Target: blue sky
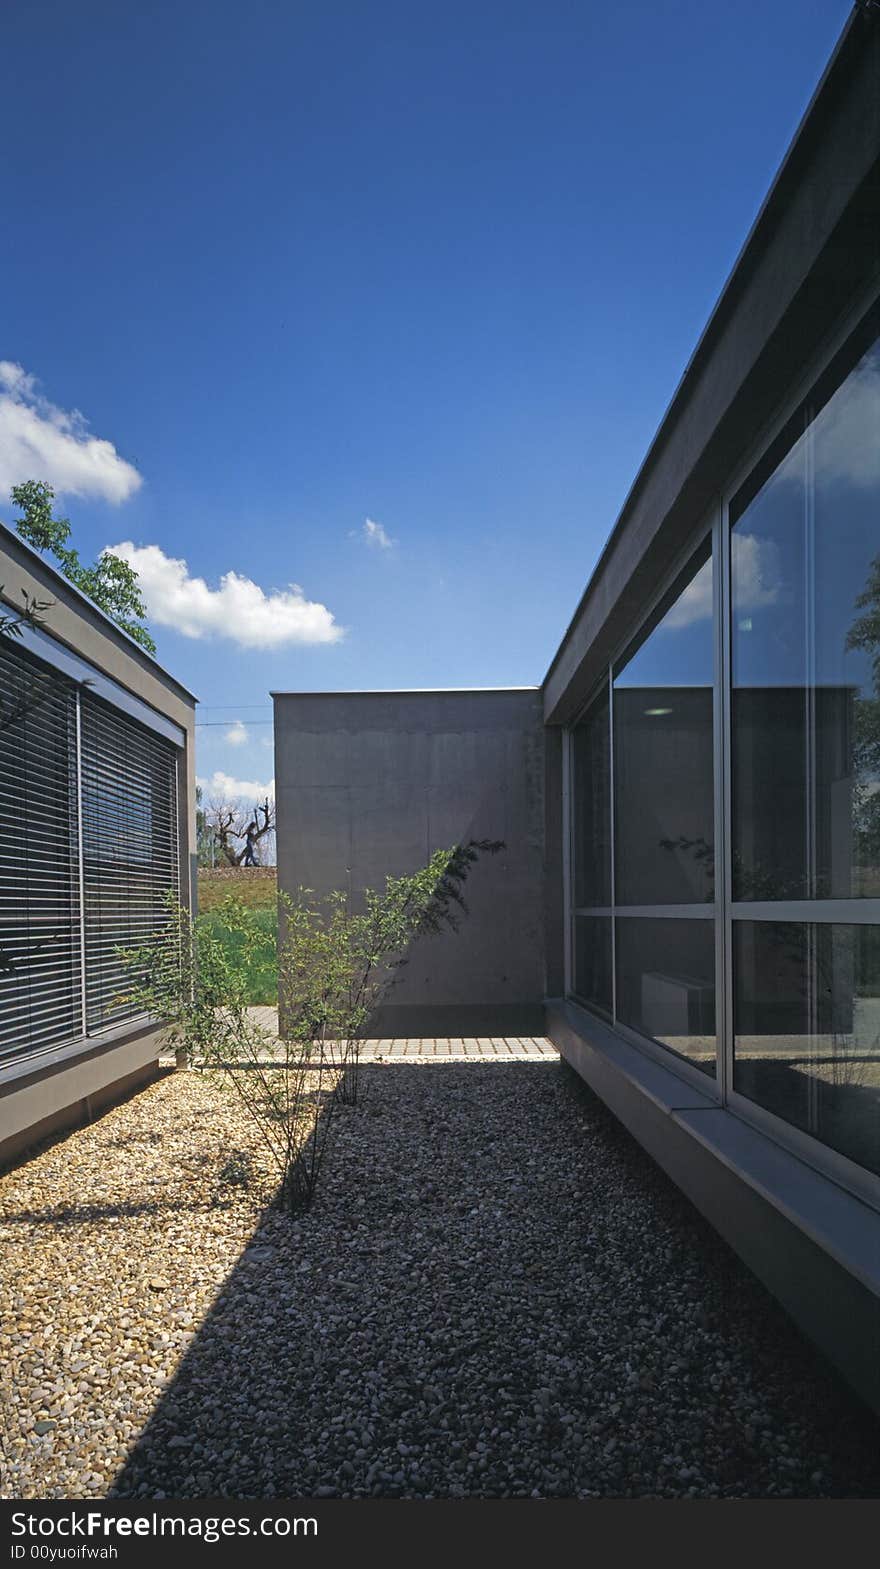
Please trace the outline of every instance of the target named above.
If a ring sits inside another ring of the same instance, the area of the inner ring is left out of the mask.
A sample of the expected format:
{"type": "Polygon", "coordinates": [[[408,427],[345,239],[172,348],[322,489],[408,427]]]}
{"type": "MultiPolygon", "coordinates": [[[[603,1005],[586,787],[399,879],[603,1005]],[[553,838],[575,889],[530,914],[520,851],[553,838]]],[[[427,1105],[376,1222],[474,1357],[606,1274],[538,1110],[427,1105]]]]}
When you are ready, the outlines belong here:
{"type": "Polygon", "coordinates": [[[4,112],[3,394],[0,477],[52,480],[84,553],[131,541],[151,587],[159,659],[200,697],[199,773],[265,783],[272,775],[268,690],[540,682],[643,456],[851,8],[842,0],[742,0],[735,8],[672,0],[614,6],[586,0],[448,0],[444,6],[329,0],[155,0],[147,7],[102,0],[32,0],[5,8],[0,28],[4,112]],[[184,607],[186,632],[161,622],[184,607]],[[238,719],[248,739],[226,739],[238,719]]]}

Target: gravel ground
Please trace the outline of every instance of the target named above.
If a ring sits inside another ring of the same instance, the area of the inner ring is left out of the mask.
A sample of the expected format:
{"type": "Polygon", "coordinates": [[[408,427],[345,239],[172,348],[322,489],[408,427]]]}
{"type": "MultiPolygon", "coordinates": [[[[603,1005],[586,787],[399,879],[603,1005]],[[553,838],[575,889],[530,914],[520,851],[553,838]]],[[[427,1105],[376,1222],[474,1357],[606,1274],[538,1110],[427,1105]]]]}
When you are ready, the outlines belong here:
{"type": "Polygon", "coordinates": [[[724,1246],[564,1065],[549,1063],[406,1064],[368,1067],[366,1103],[340,1112],[334,1150],[314,1210],[296,1222],[260,1207],[267,1191],[252,1133],[231,1096],[197,1074],[176,1073],[45,1151],[0,1181],[0,1376],[4,1381],[3,1495],[16,1498],[110,1496],[267,1498],[304,1496],[879,1497],[878,1430],[724,1246]]]}

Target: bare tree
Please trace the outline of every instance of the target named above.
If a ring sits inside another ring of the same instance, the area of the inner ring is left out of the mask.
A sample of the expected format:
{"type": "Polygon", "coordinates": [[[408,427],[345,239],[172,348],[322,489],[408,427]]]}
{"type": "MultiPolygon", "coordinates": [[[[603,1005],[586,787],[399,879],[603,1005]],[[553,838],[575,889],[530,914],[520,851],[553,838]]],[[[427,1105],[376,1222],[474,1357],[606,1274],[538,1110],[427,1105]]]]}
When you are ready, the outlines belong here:
{"type": "Polygon", "coordinates": [[[262,802],[250,805],[225,801],[212,801],[205,807],[205,824],[207,831],[213,835],[219,853],[230,867],[239,867],[259,864],[259,845],[275,832],[275,803],[267,796],[262,802]]]}

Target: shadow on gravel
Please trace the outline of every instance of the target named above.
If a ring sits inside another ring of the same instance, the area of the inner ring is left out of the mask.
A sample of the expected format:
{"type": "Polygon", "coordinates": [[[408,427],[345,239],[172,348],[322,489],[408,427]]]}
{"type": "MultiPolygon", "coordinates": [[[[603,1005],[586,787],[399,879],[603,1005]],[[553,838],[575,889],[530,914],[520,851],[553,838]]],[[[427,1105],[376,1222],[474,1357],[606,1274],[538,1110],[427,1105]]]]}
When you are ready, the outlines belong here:
{"type": "Polygon", "coordinates": [[[366,1066],[366,1102],[340,1111],[314,1208],[298,1221],[268,1210],[113,1486],[109,1496],[263,1498],[325,1496],[873,1497],[879,1494],[877,1424],[846,1391],[743,1266],[567,1067],[551,1062],[366,1066]]]}

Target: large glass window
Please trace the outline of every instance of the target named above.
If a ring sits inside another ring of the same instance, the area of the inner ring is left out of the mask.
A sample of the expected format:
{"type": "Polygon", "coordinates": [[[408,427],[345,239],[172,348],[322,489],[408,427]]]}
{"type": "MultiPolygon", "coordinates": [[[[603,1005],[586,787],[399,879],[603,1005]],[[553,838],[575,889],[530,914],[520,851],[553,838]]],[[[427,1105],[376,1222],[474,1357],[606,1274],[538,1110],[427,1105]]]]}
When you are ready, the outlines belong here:
{"type": "Polygon", "coordinates": [[[735,921],[735,985],[734,1005],[735,1055],[734,1089],[868,1169],[880,1173],[880,926],[821,923],[735,921]]]}
{"type": "Polygon", "coordinates": [[[676,1052],[710,1075],[715,1075],[716,1056],[714,922],[702,920],[629,917],[624,915],[616,919],[618,1020],[676,1052]]]}
{"type": "Polygon", "coordinates": [[[712,538],[707,538],[614,671],[611,706],[606,686],[572,733],[572,987],[575,994],[603,1014],[666,1046],[713,1075],[716,1061],[714,928],[710,916],[714,895],[713,680],[714,672],[712,538]]]}
{"type": "Polygon", "coordinates": [[[574,918],[573,951],[574,988],[578,996],[589,1002],[607,1017],[611,1018],[613,1003],[613,987],[612,928],[611,917],[576,914],[574,918]]]}
{"type": "Polygon", "coordinates": [[[733,1089],[871,1171],[880,1170],[880,925],[865,924],[866,900],[880,898],[880,350],[876,338],[828,376],[775,443],[731,506],[731,705],[734,1042],[733,1089]],[[779,912],[769,916],[754,905],[767,901],[779,912]],[[828,920],[826,901],[834,899],[834,921],[828,920]]]}
{"type": "Polygon", "coordinates": [[[713,706],[713,576],[709,540],[661,606],[635,650],[628,655],[613,679],[615,902],[618,906],[711,902],[714,892],[713,706]]]}
{"type": "Polygon", "coordinates": [[[732,630],[733,888],[735,900],[880,898],[880,348],[874,344],[812,419],[809,407],[800,418],[809,422],[784,456],[774,450],[731,509],[732,630]]]}
{"type": "Polygon", "coordinates": [[[612,1014],[613,968],[611,915],[611,829],[610,714],[607,684],[591,705],[580,724],[572,731],[572,879],[574,912],[572,926],[572,985],[576,995],[610,1018],[612,1014]]]}
{"type": "Polygon", "coordinates": [[[579,908],[611,906],[611,795],[610,772],[610,721],[607,685],[572,734],[573,773],[574,873],[575,906],[579,908]]]}
{"type": "Polygon", "coordinates": [[[803,1133],[851,1163],[829,1161],[864,1193],[867,1172],[880,1174],[880,342],[877,304],[848,343],[839,349],[753,468],[707,538],[610,671],[610,687],[573,733],[572,987],[578,996],[618,1025],[658,1044],[711,1075],[720,1063],[719,1090],[742,1115],[759,1106],[803,1151],[803,1133]],[[720,782],[715,739],[730,714],[723,750],[730,776],[720,782]],[[724,993],[716,993],[716,953],[730,957],[724,993]],[[716,649],[730,651],[717,670],[716,649]],[[716,890],[716,864],[726,869],[716,890]]]}

